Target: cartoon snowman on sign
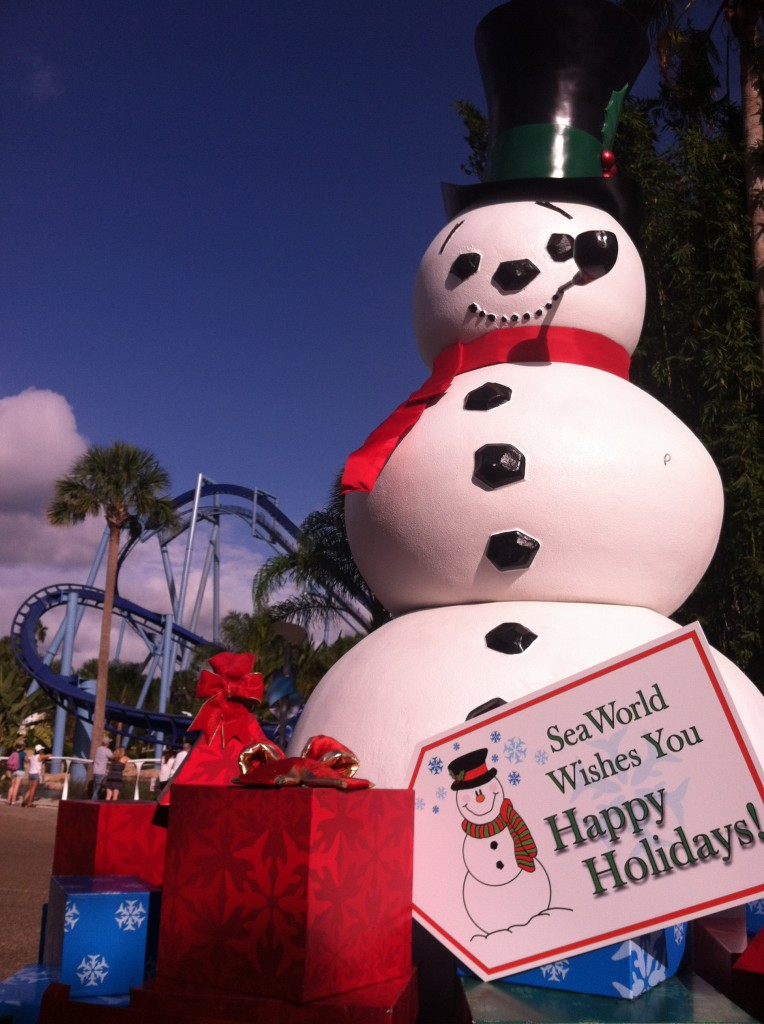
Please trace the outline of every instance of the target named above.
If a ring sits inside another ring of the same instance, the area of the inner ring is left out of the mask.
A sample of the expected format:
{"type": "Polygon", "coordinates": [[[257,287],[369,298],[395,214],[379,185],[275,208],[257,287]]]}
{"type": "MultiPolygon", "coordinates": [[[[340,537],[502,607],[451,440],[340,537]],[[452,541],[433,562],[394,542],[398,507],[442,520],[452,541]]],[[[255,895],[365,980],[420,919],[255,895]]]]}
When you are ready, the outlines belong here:
{"type": "Polygon", "coordinates": [[[495,767],[486,768],[487,748],[461,755],[448,765],[464,830],[463,858],[467,871],[463,888],[464,906],[470,918],[485,935],[526,925],[534,918],[548,911],[551,901],[551,888],[548,875],[537,855],[537,847],[526,824],[510,800],[506,798],[495,767]]]}
{"type": "MultiPolygon", "coordinates": [[[[723,495],[718,472],[703,445],[670,411],[628,381],[630,356],[639,341],[645,302],[644,272],[633,239],[638,207],[636,190],[617,174],[612,144],[623,99],[649,53],[644,32],[623,8],[604,0],[513,0],[489,13],[477,27],[476,46],[488,100],[490,140],[487,176],[482,184],[443,187],[449,219],[424,254],[414,285],[414,319],[419,351],[433,374],[349,457],[344,474],[348,538],[361,573],[394,618],[350,650],[312,693],[289,748],[299,750],[313,733],[337,735],[352,748],[377,786],[405,786],[410,754],[420,740],[452,727],[494,697],[511,701],[674,631],[670,615],[696,587],[712,558],[722,521],[723,495]]],[[[764,697],[726,657],[715,661],[764,756],[764,697]]]]}

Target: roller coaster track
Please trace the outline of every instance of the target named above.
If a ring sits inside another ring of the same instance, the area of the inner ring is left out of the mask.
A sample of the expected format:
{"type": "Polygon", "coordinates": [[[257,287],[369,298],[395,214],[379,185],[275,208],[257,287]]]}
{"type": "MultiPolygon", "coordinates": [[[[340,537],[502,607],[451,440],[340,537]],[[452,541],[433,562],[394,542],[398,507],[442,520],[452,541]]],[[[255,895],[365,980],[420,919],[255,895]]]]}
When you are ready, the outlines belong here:
{"type": "MultiPolygon", "coordinates": [[[[17,660],[57,704],[92,722],[95,697],[79,687],[79,675],[60,675],[41,658],[36,643],[37,626],[44,614],[57,606],[69,604],[70,595],[74,595],[78,606],[102,609],[104,591],[76,584],[62,584],[43,588],[28,598],[16,614],[11,629],[11,644],[17,660]]],[[[106,717],[143,730],[150,736],[161,733],[168,742],[179,743],[189,727],[189,716],[177,716],[132,707],[109,701],[107,705],[106,717]]],[[[166,616],[148,611],[120,597],[115,597],[114,613],[124,619],[150,642],[155,642],[164,634],[166,616]]],[[[192,647],[208,643],[203,638],[179,626],[172,625],[173,638],[183,647],[192,647]]]]}
{"type": "MultiPolygon", "coordinates": [[[[279,509],[272,495],[237,485],[211,483],[200,476],[196,489],[184,492],[174,499],[180,522],[170,536],[144,530],[126,541],[119,554],[119,568],[136,545],[156,536],[160,546],[173,613],[167,616],[144,608],[120,596],[118,581],[113,614],[142,639],[154,660],[152,672],[161,664],[163,693],[167,696],[173,670],[186,666],[193,648],[217,643],[218,639],[218,551],[220,519],[231,514],[247,522],[253,537],[282,552],[293,550],[300,529],[279,509]],[[188,625],[182,625],[196,525],[202,521],[211,524],[212,530],[195,605],[188,625]],[[214,640],[206,639],[196,632],[202,599],[211,565],[214,573],[214,640]],[[179,586],[175,580],[167,550],[170,542],[187,533],[186,557],[179,586]]],[[[16,613],[11,629],[11,645],[18,663],[58,705],[92,723],[95,696],[81,687],[79,675],[57,672],[51,665],[61,645],[68,616],[72,638],[86,608],[102,610],[104,592],[92,585],[104,550],[103,542],[87,584],[63,583],[45,587],[29,597],[16,613]],[[59,606],[66,606],[66,617],[53,644],[43,657],[37,648],[38,627],[44,615],[59,606]]],[[[146,738],[179,744],[189,725],[189,717],[111,702],[107,702],[106,718],[145,732],[146,738]]],[[[139,702],[141,706],[151,680],[151,674],[139,702]]]]}

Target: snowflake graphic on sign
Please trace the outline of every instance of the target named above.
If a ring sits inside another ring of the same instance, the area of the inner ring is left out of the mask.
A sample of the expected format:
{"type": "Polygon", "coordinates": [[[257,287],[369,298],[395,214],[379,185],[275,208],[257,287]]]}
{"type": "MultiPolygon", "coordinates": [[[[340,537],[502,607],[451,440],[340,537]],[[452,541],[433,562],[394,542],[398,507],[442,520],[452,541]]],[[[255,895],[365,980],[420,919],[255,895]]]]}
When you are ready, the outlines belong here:
{"type": "Polygon", "coordinates": [[[142,902],[137,899],[126,899],[119,907],[115,915],[115,920],[119,928],[124,931],[134,931],[140,928],[146,918],[146,912],[142,902]]]}
{"type": "Polygon", "coordinates": [[[505,742],[503,750],[505,756],[510,763],[521,763],[525,758],[527,754],[527,748],[525,743],[521,738],[513,736],[505,742]]]}
{"type": "Polygon", "coordinates": [[[79,920],[80,914],[78,909],[75,903],[71,901],[67,901],[65,909],[64,920],[64,933],[72,931],[79,920]]]}
{"type": "Polygon", "coordinates": [[[89,987],[96,987],[102,984],[108,974],[109,966],[104,956],[100,954],[90,954],[83,957],[81,962],[76,969],[78,978],[81,983],[89,987]]]}

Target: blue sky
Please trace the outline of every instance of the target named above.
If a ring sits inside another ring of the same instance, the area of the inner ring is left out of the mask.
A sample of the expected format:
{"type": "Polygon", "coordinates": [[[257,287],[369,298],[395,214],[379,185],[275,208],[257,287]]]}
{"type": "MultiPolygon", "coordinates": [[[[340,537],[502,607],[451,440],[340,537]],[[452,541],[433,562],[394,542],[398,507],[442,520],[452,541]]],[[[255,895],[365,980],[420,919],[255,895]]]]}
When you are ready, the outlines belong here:
{"type": "MultiPolygon", "coordinates": [[[[445,221],[438,182],[464,180],[459,167],[469,155],[453,102],[461,97],[484,105],[472,40],[477,23],[495,4],[489,0],[424,0],[407,4],[234,0],[3,0],[0,19],[0,402],[15,430],[0,437],[0,474],[14,492],[19,521],[6,529],[0,567],[16,564],[20,588],[28,579],[47,488],[86,444],[124,440],[152,450],[171,475],[175,494],[193,487],[197,476],[269,490],[295,522],[325,502],[331,481],[349,451],[427,375],[415,347],[410,315],[411,287],[421,254],[445,221]]],[[[41,545],[34,558],[67,564],[60,534],[41,545]]]]}

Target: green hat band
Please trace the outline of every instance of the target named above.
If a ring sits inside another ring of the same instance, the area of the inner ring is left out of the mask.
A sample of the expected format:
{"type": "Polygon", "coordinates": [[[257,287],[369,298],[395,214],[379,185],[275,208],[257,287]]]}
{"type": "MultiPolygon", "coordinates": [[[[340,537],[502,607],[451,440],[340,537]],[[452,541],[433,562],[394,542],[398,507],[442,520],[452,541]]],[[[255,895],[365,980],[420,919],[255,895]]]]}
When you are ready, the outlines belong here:
{"type": "Polygon", "coordinates": [[[575,128],[559,124],[531,124],[510,128],[497,137],[490,154],[486,181],[505,181],[530,178],[550,178],[601,177],[603,172],[602,163],[602,143],[590,134],[575,128]]]}

